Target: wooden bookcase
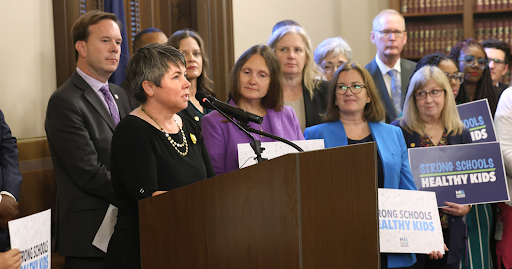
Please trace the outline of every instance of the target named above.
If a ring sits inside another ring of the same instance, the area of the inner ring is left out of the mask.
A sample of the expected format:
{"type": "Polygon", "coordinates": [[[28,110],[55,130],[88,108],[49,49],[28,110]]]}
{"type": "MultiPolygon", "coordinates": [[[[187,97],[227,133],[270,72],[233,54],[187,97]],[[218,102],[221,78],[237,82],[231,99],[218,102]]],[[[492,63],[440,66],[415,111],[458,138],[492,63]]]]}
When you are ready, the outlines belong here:
{"type": "MultiPolygon", "coordinates": [[[[512,0],[406,0],[408,5],[406,11],[404,5],[404,0],[390,0],[390,8],[399,11],[404,17],[406,21],[406,28],[408,32],[408,41],[402,53],[402,57],[415,61],[417,61],[425,55],[439,51],[448,55],[452,45],[463,39],[472,37],[481,42],[490,37],[502,40],[509,44],[512,44],[512,0]],[[412,11],[409,5],[414,2],[425,5],[427,1],[445,4],[449,1],[452,3],[458,3],[463,5],[458,10],[455,5],[448,11],[443,11],[439,8],[429,8],[431,12],[426,12],[427,8],[420,8],[425,12],[410,12],[413,11],[419,11],[420,7],[413,7],[412,11]],[[435,34],[435,38],[431,38],[429,43],[427,40],[431,33],[435,34]],[[454,32],[452,27],[456,27],[454,32]]],[[[510,83],[510,76],[511,70],[501,79],[506,83],[510,83]]],[[[512,63],[508,66],[512,67],[512,63]]]]}

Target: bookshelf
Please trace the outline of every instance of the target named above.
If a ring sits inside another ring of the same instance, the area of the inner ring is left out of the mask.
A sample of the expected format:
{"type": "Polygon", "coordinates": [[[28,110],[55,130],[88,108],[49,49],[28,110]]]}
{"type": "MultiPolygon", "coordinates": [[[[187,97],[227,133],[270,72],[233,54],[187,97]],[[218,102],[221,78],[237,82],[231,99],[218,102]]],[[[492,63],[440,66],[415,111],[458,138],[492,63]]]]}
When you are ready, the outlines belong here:
{"type": "MultiPolygon", "coordinates": [[[[492,37],[512,45],[512,0],[390,0],[390,8],[398,11],[405,17],[408,41],[402,53],[402,57],[412,60],[417,61],[427,54],[438,52],[449,53],[453,45],[463,39],[471,37],[480,42],[492,37]]],[[[510,71],[502,79],[504,83],[510,83],[510,71]]]]}

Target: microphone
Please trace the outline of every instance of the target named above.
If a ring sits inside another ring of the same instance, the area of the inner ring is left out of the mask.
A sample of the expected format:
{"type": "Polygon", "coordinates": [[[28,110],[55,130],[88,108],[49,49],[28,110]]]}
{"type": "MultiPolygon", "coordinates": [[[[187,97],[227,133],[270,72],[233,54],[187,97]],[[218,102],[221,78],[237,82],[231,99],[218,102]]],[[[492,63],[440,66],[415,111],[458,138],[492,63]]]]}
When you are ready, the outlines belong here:
{"type": "Polygon", "coordinates": [[[217,110],[218,109],[227,114],[231,115],[239,121],[241,122],[248,123],[249,121],[254,122],[258,124],[261,124],[263,120],[263,117],[258,116],[249,112],[247,112],[241,109],[221,101],[214,97],[198,91],[195,96],[202,106],[208,108],[217,110]]]}

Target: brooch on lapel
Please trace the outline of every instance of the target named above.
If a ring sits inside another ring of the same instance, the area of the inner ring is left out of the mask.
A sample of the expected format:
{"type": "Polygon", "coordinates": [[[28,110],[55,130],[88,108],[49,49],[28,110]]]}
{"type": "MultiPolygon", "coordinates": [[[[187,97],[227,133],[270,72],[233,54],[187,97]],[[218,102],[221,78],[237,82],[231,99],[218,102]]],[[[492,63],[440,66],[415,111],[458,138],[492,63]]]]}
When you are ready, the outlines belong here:
{"type": "Polygon", "coordinates": [[[193,143],[196,144],[197,143],[197,139],[195,135],[191,133],[190,132],[190,137],[193,143]]]}
{"type": "Polygon", "coordinates": [[[195,115],[194,120],[198,122],[200,120],[198,116],[196,116],[195,115]]]}

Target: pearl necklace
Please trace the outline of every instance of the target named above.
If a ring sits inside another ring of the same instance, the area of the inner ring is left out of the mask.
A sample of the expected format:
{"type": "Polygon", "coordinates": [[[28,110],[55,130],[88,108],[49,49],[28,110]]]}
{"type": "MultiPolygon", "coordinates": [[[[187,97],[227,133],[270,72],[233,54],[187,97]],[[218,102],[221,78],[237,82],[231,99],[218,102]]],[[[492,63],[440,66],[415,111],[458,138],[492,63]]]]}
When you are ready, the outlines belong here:
{"type": "Polygon", "coordinates": [[[188,144],[183,130],[179,125],[176,119],[173,116],[173,119],[176,124],[180,130],[183,138],[183,143],[179,143],[175,142],[172,138],[156,120],[153,116],[148,113],[143,107],[144,106],[140,106],[140,110],[144,113],[157,124],[160,129],[165,135],[170,143],[174,148],[180,155],[185,156],[188,154],[188,144]],[[181,147],[185,146],[185,152],[181,152],[178,148],[183,148],[181,147]]]}

